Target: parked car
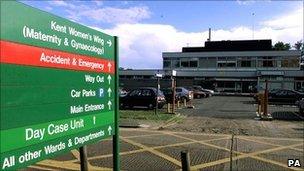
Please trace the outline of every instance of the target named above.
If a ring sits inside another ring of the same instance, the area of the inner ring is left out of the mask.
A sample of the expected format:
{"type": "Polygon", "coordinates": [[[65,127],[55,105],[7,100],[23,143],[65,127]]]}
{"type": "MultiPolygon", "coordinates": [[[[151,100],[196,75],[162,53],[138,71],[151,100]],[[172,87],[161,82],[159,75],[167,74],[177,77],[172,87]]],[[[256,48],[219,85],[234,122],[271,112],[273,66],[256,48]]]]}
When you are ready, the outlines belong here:
{"type": "Polygon", "coordinates": [[[211,97],[213,94],[209,91],[206,89],[201,89],[201,92],[202,90],[205,94],[206,92],[206,97],[211,97]]]}
{"type": "Polygon", "coordinates": [[[156,98],[158,103],[158,108],[162,108],[165,104],[166,102],[165,97],[160,89],[158,92],[158,96],[157,94],[157,90],[156,88],[148,87],[143,87],[141,88],[135,89],[129,92],[126,96],[120,97],[120,108],[124,108],[129,107],[127,108],[140,107],[146,107],[150,109],[152,109],[156,107],[156,98]]]}
{"type": "Polygon", "coordinates": [[[203,91],[206,95],[208,97],[212,96],[213,94],[214,96],[214,90],[206,89],[201,86],[193,86],[194,89],[203,91]]]}
{"type": "Polygon", "coordinates": [[[270,102],[274,102],[288,104],[295,104],[295,102],[304,98],[304,93],[301,93],[297,91],[285,89],[276,89],[278,90],[269,91],[268,96],[269,103],[270,102]]]}
{"type": "MultiPolygon", "coordinates": [[[[264,93],[265,90],[260,90],[260,92],[258,93],[255,93],[253,96],[253,98],[256,100],[254,101],[258,101],[258,94],[261,93],[265,94],[264,93]]],[[[272,89],[268,91],[268,94],[273,94],[282,89],[272,89]]]]}
{"type": "Polygon", "coordinates": [[[299,113],[304,116],[304,98],[303,98],[295,103],[298,105],[299,109],[299,113]]]}
{"type": "Polygon", "coordinates": [[[207,94],[200,89],[192,87],[187,87],[187,89],[192,91],[193,93],[193,98],[203,98],[207,97],[207,94]]]}
{"type": "MultiPolygon", "coordinates": [[[[164,88],[166,89],[161,89],[161,90],[163,93],[165,97],[166,101],[167,102],[172,104],[173,98],[173,93],[172,88],[164,88]]],[[[177,94],[176,92],[175,97],[175,102],[179,101],[180,99],[180,94],[177,94]]]]}
{"type": "Polygon", "coordinates": [[[202,88],[203,91],[207,91],[212,95],[214,95],[214,90],[202,88]]]}
{"type": "Polygon", "coordinates": [[[184,101],[185,98],[187,102],[188,101],[192,99],[193,99],[193,92],[188,90],[189,89],[187,89],[183,87],[176,87],[176,95],[177,93],[181,101],[184,101]]]}
{"type": "Polygon", "coordinates": [[[304,88],[301,88],[296,91],[299,91],[297,92],[304,93],[304,88]]]}

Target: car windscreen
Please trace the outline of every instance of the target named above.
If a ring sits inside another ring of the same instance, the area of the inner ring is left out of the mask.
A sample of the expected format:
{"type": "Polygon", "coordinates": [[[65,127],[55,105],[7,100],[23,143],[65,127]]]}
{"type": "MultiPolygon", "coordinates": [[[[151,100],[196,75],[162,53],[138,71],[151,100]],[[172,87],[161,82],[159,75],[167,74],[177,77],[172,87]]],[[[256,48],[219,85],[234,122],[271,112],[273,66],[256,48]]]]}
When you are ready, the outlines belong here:
{"type": "Polygon", "coordinates": [[[176,92],[182,92],[182,89],[180,88],[176,88],[176,92]]]}

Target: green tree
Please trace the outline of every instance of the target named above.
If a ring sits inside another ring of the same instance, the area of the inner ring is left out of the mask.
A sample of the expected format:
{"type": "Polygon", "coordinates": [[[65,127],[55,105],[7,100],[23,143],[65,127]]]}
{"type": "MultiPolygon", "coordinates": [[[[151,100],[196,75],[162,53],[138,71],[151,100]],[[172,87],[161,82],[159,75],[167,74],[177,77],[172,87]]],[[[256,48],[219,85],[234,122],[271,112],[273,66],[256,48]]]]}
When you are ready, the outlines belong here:
{"type": "Polygon", "coordinates": [[[302,40],[298,41],[294,44],[294,46],[293,47],[297,50],[302,50],[303,52],[303,48],[304,48],[302,40]]]}
{"type": "Polygon", "coordinates": [[[274,50],[290,50],[291,47],[289,43],[284,43],[280,41],[276,43],[273,47],[274,50]]]}

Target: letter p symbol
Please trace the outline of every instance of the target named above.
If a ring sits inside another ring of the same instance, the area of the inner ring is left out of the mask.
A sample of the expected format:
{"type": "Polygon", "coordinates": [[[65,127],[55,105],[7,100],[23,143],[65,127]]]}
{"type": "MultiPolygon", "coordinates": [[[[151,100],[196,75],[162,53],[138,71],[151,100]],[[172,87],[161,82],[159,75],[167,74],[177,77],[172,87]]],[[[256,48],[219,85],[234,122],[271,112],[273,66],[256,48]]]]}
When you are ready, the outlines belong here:
{"type": "Polygon", "coordinates": [[[104,97],[104,90],[105,89],[101,88],[99,90],[99,97],[104,97]]]}

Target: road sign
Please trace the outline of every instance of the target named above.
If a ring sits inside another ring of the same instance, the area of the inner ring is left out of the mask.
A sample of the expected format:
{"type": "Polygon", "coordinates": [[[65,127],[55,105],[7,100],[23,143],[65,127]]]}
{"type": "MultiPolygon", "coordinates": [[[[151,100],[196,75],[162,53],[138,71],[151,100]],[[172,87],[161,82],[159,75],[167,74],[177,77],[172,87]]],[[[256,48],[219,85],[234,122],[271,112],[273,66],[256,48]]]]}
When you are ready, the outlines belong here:
{"type": "Polygon", "coordinates": [[[54,156],[113,135],[117,132],[116,117],[117,90],[116,51],[117,46],[116,38],[92,29],[14,1],[1,1],[1,88],[1,118],[0,122],[1,140],[1,170],[14,170],[54,156]]]}

